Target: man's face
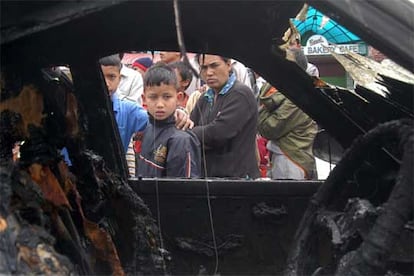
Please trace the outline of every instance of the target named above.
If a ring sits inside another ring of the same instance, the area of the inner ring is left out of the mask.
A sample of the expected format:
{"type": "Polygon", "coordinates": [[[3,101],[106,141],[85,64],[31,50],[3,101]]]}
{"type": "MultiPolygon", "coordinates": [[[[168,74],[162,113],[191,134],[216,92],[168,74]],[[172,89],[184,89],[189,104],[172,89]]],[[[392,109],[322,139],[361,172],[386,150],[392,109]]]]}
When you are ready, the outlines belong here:
{"type": "Polygon", "coordinates": [[[215,92],[219,92],[228,80],[231,69],[230,59],[226,63],[220,56],[214,55],[205,55],[204,58],[201,55],[199,60],[200,68],[200,73],[202,78],[208,86],[214,90],[215,92]]]}
{"type": "Polygon", "coordinates": [[[372,47],[369,47],[369,56],[374,60],[378,62],[379,62],[383,61],[386,57],[383,53],[376,49],[372,47]]]}
{"type": "Polygon", "coordinates": [[[160,52],[160,57],[161,61],[168,64],[173,62],[181,60],[180,59],[180,52],[167,52],[163,51],[165,52],[160,52]]]}
{"type": "Polygon", "coordinates": [[[111,96],[115,91],[116,91],[120,82],[121,78],[120,73],[120,69],[116,66],[105,66],[101,65],[101,67],[105,80],[108,90],[111,96]]]}
{"type": "Polygon", "coordinates": [[[159,120],[163,120],[167,118],[174,113],[177,107],[177,88],[173,85],[167,85],[162,83],[160,86],[149,86],[145,87],[144,94],[144,102],[147,106],[147,110],[155,119],[159,120]]]}

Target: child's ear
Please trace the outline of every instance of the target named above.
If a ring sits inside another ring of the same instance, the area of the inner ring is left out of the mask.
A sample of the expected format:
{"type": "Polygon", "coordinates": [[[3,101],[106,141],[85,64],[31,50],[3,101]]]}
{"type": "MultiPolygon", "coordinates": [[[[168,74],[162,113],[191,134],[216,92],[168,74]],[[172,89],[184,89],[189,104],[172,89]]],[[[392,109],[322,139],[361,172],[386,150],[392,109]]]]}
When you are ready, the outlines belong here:
{"type": "Polygon", "coordinates": [[[180,101],[184,100],[184,95],[185,97],[184,92],[180,92],[182,91],[178,92],[177,93],[177,100],[180,101]]]}
{"type": "Polygon", "coordinates": [[[146,104],[146,99],[145,94],[144,92],[141,96],[143,104],[146,104]]]}

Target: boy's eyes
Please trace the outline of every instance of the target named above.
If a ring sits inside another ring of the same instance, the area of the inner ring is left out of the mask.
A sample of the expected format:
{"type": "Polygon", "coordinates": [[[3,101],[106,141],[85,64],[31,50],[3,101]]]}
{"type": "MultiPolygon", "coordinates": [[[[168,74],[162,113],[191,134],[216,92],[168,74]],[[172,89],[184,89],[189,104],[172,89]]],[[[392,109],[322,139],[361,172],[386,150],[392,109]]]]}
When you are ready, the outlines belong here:
{"type": "Polygon", "coordinates": [[[105,77],[111,81],[113,81],[118,77],[116,75],[108,75],[105,77]]]}
{"type": "Polygon", "coordinates": [[[157,95],[148,95],[147,98],[154,100],[155,99],[159,96],[157,95]]]}
{"type": "Polygon", "coordinates": [[[152,100],[155,100],[159,98],[159,97],[163,97],[161,98],[165,100],[172,98],[172,95],[168,94],[166,94],[159,96],[156,94],[151,94],[146,97],[152,100]]]}

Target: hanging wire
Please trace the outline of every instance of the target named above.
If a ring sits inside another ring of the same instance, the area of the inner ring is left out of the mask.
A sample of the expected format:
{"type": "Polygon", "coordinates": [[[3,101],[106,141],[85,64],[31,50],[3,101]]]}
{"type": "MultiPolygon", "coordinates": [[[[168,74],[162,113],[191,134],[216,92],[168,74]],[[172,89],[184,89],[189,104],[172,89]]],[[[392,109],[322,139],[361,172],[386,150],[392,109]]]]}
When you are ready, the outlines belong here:
{"type": "MultiPolygon", "coordinates": [[[[156,176],[155,180],[156,196],[157,216],[158,227],[159,233],[160,247],[160,252],[162,259],[162,263],[164,274],[165,276],[167,273],[165,258],[165,255],[166,251],[165,251],[163,239],[162,235],[161,220],[161,214],[160,207],[158,179],[156,176]]],[[[156,122],[154,119],[153,136],[153,140],[152,138],[153,144],[153,149],[155,146],[155,136],[156,122]]]]}
{"type": "Polygon", "coordinates": [[[178,43],[181,55],[183,58],[184,63],[189,67],[194,75],[199,79],[199,75],[196,69],[190,64],[184,42],[181,25],[181,20],[178,3],[178,0],[174,0],[173,2],[174,8],[175,21],[177,36],[178,43]]]}
{"type": "MultiPolygon", "coordinates": [[[[202,146],[202,152],[204,172],[205,177],[206,195],[207,202],[209,214],[210,226],[212,234],[213,245],[215,253],[215,265],[214,274],[212,275],[217,275],[218,271],[219,260],[218,259],[218,252],[216,239],[215,235],[215,231],[212,212],[210,195],[208,178],[207,177],[207,167],[205,155],[205,148],[206,147],[202,146]]],[[[204,128],[202,128],[202,145],[205,145],[205,135],[204,128]]],[[[200,112],[201,114],[200,106],[196,105],[200,112]]],[[[204,125],[204,122],[202,121],[202,125],[204,125]]],[[[204,56],[203,54],[203,58],[204,60],[204,56]]],[[[203,120],[202,116],[201,120],[203,120]]]]}
{"type": "MultiPolygon", "coordinates": [[[[160,245],[159,253],[160,253],[162,261],[162,268],[165,276],[166,274],[167,276],[167,268],[165,260],[165,256],[167,252],[164,246],[164,242],[162,234],[161,217],[160,203],[159,192],[159,186],[158,177],[155,177],[156,200],[157,223],[160,245]]],[[[155,144],[156,134],[155,136],[156,130],[156,120],[151,121],[154,125],[152,133],[153,138],[152,141],[152,148],[155,148],[155,144]]],[[[152,53],[153,55],[153,50],[152,53]]]]}
{"type": "Polygon", "coordinates": [[[156,191],[156,196],[157,214],[158,227],[159,233],[160,245],[161,247],[160,252],[162,259],[163,270],[165,275],[166,275],[166,267],[165,256],[164,256],[166,252],[165,251],[163,239],[162,235],[161,222],[160,208],[159,193],[158,182],[158,178],[155,179],[156,191]]]}
{"type": "MultiPolygon", "coordinates": [[[[215,267],[214,274],[212,275],[217,275],[218,271],[219,260],[218,259],[218,252],[216,239],[215,235],[215,231],[212,212],[210,194],[209,187],[209,183],[207,177],[208,173],[207,171],[207,167],[205,155],[205,148],[206,147],[202,146],[202,152],[204,172],[205,177],[206,191],[206,196],[209,213],[210,224],[212,235],[213,245],[215,253],[215,267]]],[[[205,135],[204,128],[202,128],[202,145],[205,145],[205,135]]],[[[203,61],[202,63],[204,63],[205,54],[204,53],[201,57],[203,61]]],[[[196,104],[196,108],[198,108],[201,115],[201,113],[200,106],[196,104]]],[[[201,116],[202,123],[201,121],[201,125],[205,125],[205,124],[202,117],[201,116]]]]}
{"type": "MultiPolygon", "coordinates": [[[[202,154],[203,156],[204,173],[206,181],[205,180],[206,186],[206,196],[208,207],[210,224],[211,228],[213,245],[215,254],[215,264],[214,275],[217,275],[218,271],[219,262],[218,257],[218,252],[215,233],[212,210],[211,205],[211,201],[209,187],[209,183],[207,179],[207,171],[205,155],[205,147],[202,146],[203,152],[202,154]]],[[[199,78],[199,74],[195,69],[190,63],[188,59],[183,37],[181,25],[181,20],[179,10],[178,0],[173,0],[175,20],[177,34],[177,38],[180,50],[181,56],[183,57],[185,65],[188,65],[191,70],[196,77],[199,78]]],[[[204,128],[202,131],[202,143],[204,146],[204,128]]]]}

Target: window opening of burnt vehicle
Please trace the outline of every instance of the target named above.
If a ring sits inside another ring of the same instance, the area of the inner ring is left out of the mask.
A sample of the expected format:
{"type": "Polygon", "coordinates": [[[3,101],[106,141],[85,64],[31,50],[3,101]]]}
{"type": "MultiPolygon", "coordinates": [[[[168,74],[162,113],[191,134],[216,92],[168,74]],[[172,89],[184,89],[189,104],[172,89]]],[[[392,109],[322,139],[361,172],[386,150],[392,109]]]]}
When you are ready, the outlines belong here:
{"type": "MultiPolygon", "coordinates": [[[[330,57],[338,61],[355,80],[355,86],[346,88],[307,75],[286,58],[282,42],[269,50],[273,34],[269,30],[279,29],[280,35],[289,23],[279,20],[300,9],[299,1],[244,1],[235,4],[231,1],[221,3],[220,9],[211,1],[179,1],[183,16],[192,13],[191,24],[182,26],[185,35],[205,28],[205,35],[185,41],[190,51],[197,49],[202,53],[232,54],[256,68],[274,85],[280,87],[289,99],[310,114],[346,151],[337,153],[337,164],[325,182],[309,181],[258,181],[223,179],[165,179],[127,178],[125,158],[107,93],[96,63],[98,56],[133,45],[173,50],[176,41],[161,32],[174,20],[165,20],[161,28],[156,24],[151,25],[156,36],[140,28],[124,29],[123,35],[137,34],[150,40],[144,44],[128,36],[117,36],[116,42],[100,43],[104,33],[90,26],[106,26],[104,18],[112,18],[111,23],[143,23],[132,16],[118,16],[142,11],[140,19],[158,20],[161,16],[171,19],[174,2],[118,1],[104,4],[76,3],[81,12],[69,3],[62,7],[58,3],[33,5],[2,3],[2,21],[11,17],[16,24],[2,24],[1,94],[0,169],[0,270],[8,274],[132,274],[155,275],[168,274],[170,260],[173,274],[221,274],[348,275],[413,275],[413,237],[413,100],[412,71],[397,70],[389,64],[378,64],[352,53],[343,53],[335,58],[336,44],[329,45],[330,57]],[[200,15],[222,12],[236,25],[245,27],[267,41],[254,40],[254,49],[261,49],[260,54],[250,52],[251,40],[243,38],[219,20],[210,20],[204,25],[200,15]],[[68,61],[74,81],[67,85],[64,76],[47,66],[68,61]],[[79,41],[86,33],[93,38],[81,44],[84,52],[63,40],[79,41]],[[60,150],[62,145],[67,146],[72,164],[71,169],[64,163],[60,150]],[[17,141],[21,149],[20,159],[13,163],[13,147],[17,141]],[[71,98],[79,105],[68,118],[66,109],[71,98]],[[241,19],[257,18],[262,15],[254,24],[245,24],[241,19]],[[219,38],[219,44],[208,39],[219,38]],[[79,132],[72,132],[77,125],[79,132]],[[27,13],[28,17],[16,16],[27,13]]],[[[310,0],[315,6],[339,21],[349,23],[349,28],[388,53],[407,68],[401,56],[402,49],[377,33],[376,27],[386,34],[389,25],[401,31],[406,17],[400,10],[413,11],[413,1],[386,2],[310,0]],[[362,21],[354,18],[355,11],[366,13],[362,21]]],[[[404,45],[407,36],[394,32],[399,44],[404,45]]],[[[334,148],[328,143],[327,151],[329,161],[334,148]]]]}

